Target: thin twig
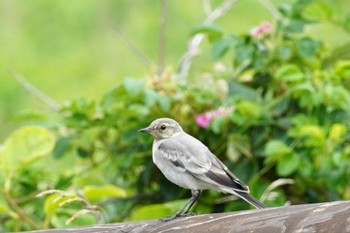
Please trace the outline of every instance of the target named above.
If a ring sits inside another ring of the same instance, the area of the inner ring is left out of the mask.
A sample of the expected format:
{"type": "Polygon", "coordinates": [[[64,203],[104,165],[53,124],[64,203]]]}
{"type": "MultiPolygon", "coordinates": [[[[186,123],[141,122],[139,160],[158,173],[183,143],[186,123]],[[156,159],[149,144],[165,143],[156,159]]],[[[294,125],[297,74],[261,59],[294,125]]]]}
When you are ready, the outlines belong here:
{"type": "Polygon", "coordinates": [[[154,66],[153,62],[142,52],[134,45],[122,31],[118,28],[115,29],[115,30],[117,34],[127,46],[138,60],[142,63],[148,68],[150,69],[153,65],[154,66]]]}
{"type": "Polygon", "coordinates": [[[17,214],[20,219],[25,222],[29,225],[34,229],[39,229],[40,227],[36,224],[33,221],[17,204],[8,193],[4,190],[0,190],[0,192],[5,198],[8,203],[13,209],[17,214]]]}
{"type": "Polygon", "coordinates": [[[212,8],[210,0],[203,0],[203,9],[207,17],[209,16],[212,11],[212,8]]]}
{"type": "Polygon", "coordinates": [[[18,83],[20,83],[25,90],[26,90],[31,94],[35,96],[45,103],[47,105],[54,111],[58,111],[60,107],[60,105],[55,101],[43,92],[39,90],[39,89],[35,87],[26,79],[19,73],[17,72],[13,69],[9,68],[9,71],[18,83]]]}
{"type": "Polygon", "coordinates": [[[160,77],[164,70],[165,50],[165,45],[166,39],[165,41],[166,29],[167,9],[167,0],[161,0],[161,8],[160,21],[159,40],[158,62],[158,74],[160,77]]]}
{"type": "Polygon", "coordinates": [[[282,15],[276,8],[269,0],[259,0],[264,7],[273,15],[276,20],[280,20],[284,18],[283,17],[282,15]]]}
{"type": "MultiPolygon", "coordinates": [[[[201,43],[204,38],[204,34],[202,33],[198,33],[192,37],[188,43],[187,49],[186,53],[182,56],[178,70],[179,76],[183,78],[187,76],[188,73],[191,66],[192,60],[194,57],[200,54],[200,50],[199,47],[201,43]]],[[[208,14],[207,18],[203,21],[203,24],[210,24],[231,10],[233,7],[239,0],[226,0],[220,5],[208,14]]]]}
{"type": "Polygon", "coordinates": [[[224,2],[212,11],[210,15],[205,19],[204,24],[210,24],[217,20],[219,18],[224,15],[231,10],[234,5],[235,4],[240,0],[227,0],[224,2]]]}
{"type": "Polygon", "coordinates": [[[296,182],[292,179],[285,179],[281,178],[279,179],[274,181],[267,187],[263,193],[260,198],[261,201],[264,201],[268,199],[269,194],[271,194],[273,190],[281,186],[286,185],[293,184],[296,182]]]}

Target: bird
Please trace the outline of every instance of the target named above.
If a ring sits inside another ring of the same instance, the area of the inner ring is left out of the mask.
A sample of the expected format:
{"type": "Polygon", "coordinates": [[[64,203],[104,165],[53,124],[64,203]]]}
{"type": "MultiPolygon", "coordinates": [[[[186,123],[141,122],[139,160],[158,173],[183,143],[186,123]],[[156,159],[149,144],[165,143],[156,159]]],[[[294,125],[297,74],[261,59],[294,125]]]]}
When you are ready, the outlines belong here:
{"type": "Polygon", "coordinates": [[[249,187],[239,180],[202,142],[184,131],[178,122],[170,118],[158,118],[151,123],[148,127],[140,129],[139,132],[143,132],[151,134],[154,138],[152,149],[152,159],[154,163],[168,180],[177,185],[183,188],[191,190],[192,197],[180,208],[178,212],[173,215],[165,217],[162,221],[169,221],[176,218],[194,215],[188,212],[198,199],[203,190],[211,189],[235,195],[243,199],[258,209],[266,208],[265,205],[250,195],[249,187]]]}

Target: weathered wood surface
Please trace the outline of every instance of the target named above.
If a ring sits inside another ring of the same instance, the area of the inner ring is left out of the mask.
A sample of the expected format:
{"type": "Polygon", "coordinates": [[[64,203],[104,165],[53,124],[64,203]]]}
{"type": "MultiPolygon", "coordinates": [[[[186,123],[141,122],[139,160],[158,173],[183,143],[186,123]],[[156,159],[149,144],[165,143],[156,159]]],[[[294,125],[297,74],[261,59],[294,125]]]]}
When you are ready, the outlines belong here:
{"type": "Polygon", "coordinates": [[[350,232],[350,201],[337,201],[339,202],[319,203],[315,204],[299,205],[246,211],[212,214],[208,214],[176,219],[168,222],[162,222],[158,220],[120,223],[61,229],[57,229],[37,231],[32,231],[38,233],[66,233],[70,232],[79,233],[96,232],[100,233],[119,232],[124,233],[129,232],[136,233],[151,232],[156,233],[183,232],[200,233],[209,232],[256,233],[260,232],[265,233],[311,233],[315,232],[334,233],[343,233],[350,232]]]}

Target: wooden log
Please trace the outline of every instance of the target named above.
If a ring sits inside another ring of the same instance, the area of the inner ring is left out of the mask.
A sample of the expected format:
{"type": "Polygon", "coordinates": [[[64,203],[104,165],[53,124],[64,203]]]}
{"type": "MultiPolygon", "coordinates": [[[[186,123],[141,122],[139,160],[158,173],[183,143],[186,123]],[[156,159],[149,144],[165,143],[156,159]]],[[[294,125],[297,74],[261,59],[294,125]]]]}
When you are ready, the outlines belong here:
{"type": "Polygon", "coordinates": [[[189,217],[178,218],[168,222],[163,222],[159,220],[154,220],[108,224],[61,229],[55,229],[36,231],[32,231],[32,233],[64,233],[73,232],[77,233],[98,232],[102,233],[113,232],[124,232],[139,233],[144,232],[163,233],[176,232],[180,233],[189,232],[193,233],[216,232],[248,233],[246,232],[279,233],[289,232],[298,233],[320,232],[329,233],[341,233],[350,232],[350,201],[338,201],[336,202],[320,203],[279,207],[257,210],[253,210],[200,215],[189,217]]]}

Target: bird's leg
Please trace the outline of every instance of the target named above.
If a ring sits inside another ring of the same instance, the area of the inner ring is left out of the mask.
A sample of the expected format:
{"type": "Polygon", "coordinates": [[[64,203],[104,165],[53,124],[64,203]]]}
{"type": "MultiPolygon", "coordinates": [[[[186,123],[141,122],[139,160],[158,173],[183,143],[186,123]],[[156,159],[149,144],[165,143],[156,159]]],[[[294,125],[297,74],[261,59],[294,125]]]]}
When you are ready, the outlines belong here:
{"type": "MultiPolygon", "coordinates": [[[[184,214],[188,214],[190,213],[188,213],[191,208],[193,205],[198,199],[201,193],[201,190],[191,190],[192,196],[190,200],[193,199],[192,202],[188,202],[185,204],[188,204],[183,207],[186,207],[187,205],[187,208],[182,208],[185,209],[183,213],[184,214]]],[[[191,215],[195,215],[192,213],[189,214],[191,215]]]]}
{"type": "Polygon", "coordinates": [[[175,214],[171,216],[168,216],[160,220],[164,222],[172,220],[178,217],[183,217],[196,215],[193,213],[188,213],[190,209],[200,196],[201,192],[200,190],[191,190],[192,196],[179,211],[175,214]]]}

